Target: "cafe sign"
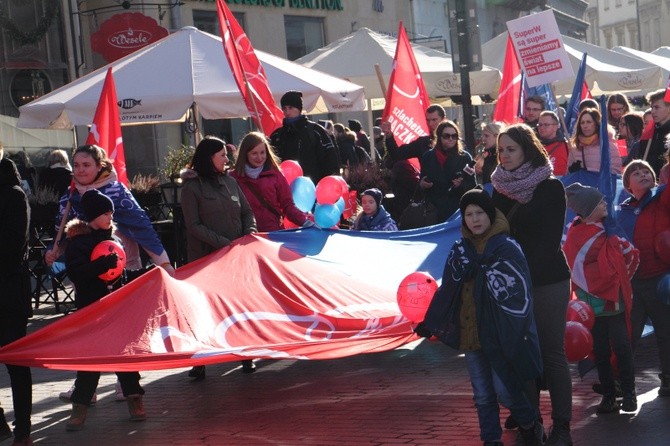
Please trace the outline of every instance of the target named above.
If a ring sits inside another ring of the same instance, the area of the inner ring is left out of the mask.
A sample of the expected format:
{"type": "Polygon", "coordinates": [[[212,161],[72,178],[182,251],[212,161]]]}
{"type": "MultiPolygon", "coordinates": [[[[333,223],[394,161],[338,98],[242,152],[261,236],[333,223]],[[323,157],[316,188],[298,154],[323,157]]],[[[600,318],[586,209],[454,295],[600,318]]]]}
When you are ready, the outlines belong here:
{"type": "Polygon", "coordinates": [[[112,62],[133,52],[138,49],[157,41],[169,34],[168,30],[162,27],[152,18],[140,13],[121,13],[113,16],[102,24],[97,32],[91,35],[91,44],[92,50],[102,55],[106,62],[112,62]]]}

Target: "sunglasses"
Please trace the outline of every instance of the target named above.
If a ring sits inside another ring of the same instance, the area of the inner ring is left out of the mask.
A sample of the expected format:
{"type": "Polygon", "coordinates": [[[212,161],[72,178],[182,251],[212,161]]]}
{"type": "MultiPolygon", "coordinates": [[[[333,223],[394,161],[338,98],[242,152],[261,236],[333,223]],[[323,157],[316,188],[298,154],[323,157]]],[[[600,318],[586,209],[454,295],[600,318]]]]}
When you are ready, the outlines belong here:
{"type": "Polygon", "coordinates": [[[458,140],[458,138],[459,138],[457,133],[443,133],[442,135],[441,133],[441,138],[444,139],[448,140],[449,139],[458,140]]]}

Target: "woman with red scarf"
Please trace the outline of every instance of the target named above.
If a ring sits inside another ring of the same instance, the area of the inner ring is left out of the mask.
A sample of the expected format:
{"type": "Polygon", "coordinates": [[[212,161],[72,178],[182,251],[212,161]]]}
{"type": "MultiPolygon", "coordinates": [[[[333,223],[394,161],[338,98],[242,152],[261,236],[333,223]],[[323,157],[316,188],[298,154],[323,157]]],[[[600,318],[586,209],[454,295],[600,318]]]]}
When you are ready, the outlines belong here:
{"type": "Polygon", "coordinates": [[[458,208],[461,196],[476,185],[474,162],[470,154],[464,150],[458,127],[453,121],[447,120],[439,124],[436,130],[437,141],[434,148],[425,153],[421,158],[420,186],[424,192],[426,200],[436,206],[438,210],[438,222],[445,222],[458,208]]]}

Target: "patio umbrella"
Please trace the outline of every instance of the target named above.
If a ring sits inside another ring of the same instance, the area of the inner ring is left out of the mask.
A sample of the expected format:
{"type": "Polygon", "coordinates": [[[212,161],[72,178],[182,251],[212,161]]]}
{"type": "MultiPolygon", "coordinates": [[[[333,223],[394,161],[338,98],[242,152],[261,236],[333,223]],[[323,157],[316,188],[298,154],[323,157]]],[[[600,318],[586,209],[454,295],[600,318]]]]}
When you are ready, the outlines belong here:
{"type": "MultiPolygon", "coordinates": [[[[112,66],[119,103],[121,125],[182,121],[190,107],[195,104],[200,115],[207,119],[246,117],[248,113],[224,55],[221,38],[198,30],[193,27],[186,27],[127,56],[115,61],[20,108],[19,128],[51,128],[62,129],[91,123],[100,95],[106,71],[112,66]]],[[[288,90],[303,91],[305,113],[363,111],[365,102],[363,88],[346,81],[309,69],[291,61],[256,50],[257,55],[265,70],[271,90],[276,101],[288,90]]]]}
{"type": "MultiPolygon", "coordinates": [[[[296,60],[300,64],[350,81],[363,86],[367,98],[384,98],[374,66],[379,63],[382,74],[390,76],[392,69],[392,64],[398,39],[377,33],[367,28],[360,28],[355,32],[296,60]]],[[[461,95],[460,75],[452,72],[452,60],[449,54],[412,43],[413,50],[429,96],[434,98],[461,95]]],[[[474,71],[470,73],[471,93],[475,95],[483,94],[497,95],[501,76],[497,69],[485,66],[482,71],[474,71]]]]}

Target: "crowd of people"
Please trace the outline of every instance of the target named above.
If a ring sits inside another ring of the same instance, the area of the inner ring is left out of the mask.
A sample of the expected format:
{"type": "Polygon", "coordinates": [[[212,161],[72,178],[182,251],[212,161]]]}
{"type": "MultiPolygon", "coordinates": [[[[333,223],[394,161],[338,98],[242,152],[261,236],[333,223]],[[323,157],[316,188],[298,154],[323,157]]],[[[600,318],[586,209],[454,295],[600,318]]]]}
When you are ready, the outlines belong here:
{"type": "MultiPolygon", "coordinates": [[[[593,388],[603,394],[597,413],[636,411],[634,352],[647,318],[651,318],[659,348],[661,396],[670,396],[670,307],[658,297],[658,284],[670,271],[670,256],[659,251],[659,237],[670,238],[670,194],[666,188],[670,141],[670,106],[661,90],[648,96],[654,133],[645,133],[644,115],[633,110],[623,94],[611,95],[603,111],[593,99],[581,103],[573,134],[568,134],[561,111],[546,110],[543,97],[530,96],[524,105],[524,123],[508,125],[498,122],[482,122],[480,150],[465,147],[458,122],[447,119],[443,107],[430,104],[424,117],[430,134],[398,146],[389,121],[377,120],[371,140],[358,120],[313,122],[303,113],[302,92],[290,91],[282,96],[283,125],[269,135],[252,131],[241,139],[234,164],[230,163],[226,141],[213,136],[204,137],[180,175],[183,182],[181,197],[188,261],[195,261],[248,234],[315,225],[313,215],[296,207],[289,184],[279,168],[282,160],[296,160],[315,185],[326,176],[345,174],[358,166],[387,170],[389,182],[360,191],[360,207],[350,221],[352,231],[398,231],[397,216],[419,197],[435,209],[437,222],[445,222],[460,210],[462,237],[447,256],[443,279],[423,321],[414,329],[419,336],[436,336],[448,345],[464,351],[484,445],[501,445],[500,404],[511,411],[503,426],[518,429],[525,445],[571,445],[572,383],[564,346],[567,307],[572,294],[592,306],[597,318],[592,330],[599,383],[593,388]],[[595,188],[576,183],[566,189],[558,177],[579,171],[601,172],[600,139],[604,133],[609,138],[611,174],[621,174],[628,197],[615,217],[624,232],[616,236],[606,228],[606,197],[595,188]],[[541,389],[550,391],[552,428],[546,435],[540,408],[541,389]],[[563,242],[567,208],[576,213],[563,242]],[[385,192],[392,192],[394,213],[384,208],[385,192]],[[618,373],[609,364],[612,350],[618,359],[618,373]],[[491,183],[492,195],[477,185],[491,183]]],[[[75,308],[85,307],[123,284],[120,278],[108,282],[97,276],[119,264],[115,253],[90,261],[91,251],[98,242],[114,239],[124,246],[127,271],[145,272],[139,249],[144,249],[152,263],[172,275],[175,268],[146,214],[117,176],[103,148],[84,144],[72,153],[72,167],[65,151],[53,151],[46,169],[37,175],[26,160],[17,160],[20,169],[0,152],[1,221],[0,239],[12,252],[2,257],[2,290],[13,298],[0,300],[0,346],[25,336],[30,310],[29,286],[23,281],[30,220],[26,196],[43,184],[61,196],[56,222],[56,242],[45,254],[47,264],[63,261],[75,287],[75,308]]],[[[30,444],[31,381],[29,368],[8,365],[14,395],[16,444],[30,444]]],[[[60,395],[73,406],[67,430],[82,429],[89,406],[95,402],[99,372],[77,372],[73,389],[60,395]]],[[[127,401],[131,420],[146,419],[138,371],[118,373],[118,397],[127,401]]],[[[0,408],[0,439],[13,436],[0,408]]],[[[242,361],[242,372],[251,373],[256,369],[251,357],[242,361]]],[[[205,366],[194,366],[188,376],[204,379],[205,366]]]]}

